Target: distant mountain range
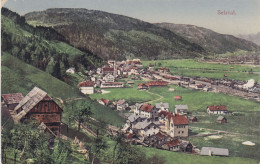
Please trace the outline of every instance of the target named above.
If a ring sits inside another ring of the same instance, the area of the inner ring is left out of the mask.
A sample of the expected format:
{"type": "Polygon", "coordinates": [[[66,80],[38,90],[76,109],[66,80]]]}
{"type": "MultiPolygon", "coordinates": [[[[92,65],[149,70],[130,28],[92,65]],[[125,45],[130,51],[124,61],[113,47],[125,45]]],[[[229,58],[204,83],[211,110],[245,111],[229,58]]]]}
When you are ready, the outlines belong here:
{"type": "Polygon", "coordinates": [[[159,24],[153,24],[136,19],[128,17],[95,10],[59,8],[59,9],[46,9],[45,11],[33,12],[26,14],[25,17],[28,23],[35,26],[38,25],[52,27],[61,34],[62,34],[69,43],[78,47],[89,50],[103,59],[121,59],[137,57],[143,59],[163,59],[186,58],[192,58],[199,57],[214,53],[218,53],[233,52],[241,49],[243,50],[252,51],[259,50],[259,47],[255,44],[245,40],[229,35],[222,35],[207,29],[189,25],[159,24]]]}
{"type": "Polygon", "coordinates": [[[260,46],[260,32],[259,32],[255,34],[241,35],[243,34],[237,35],[237,37],[242,38],[255,43],[260,46]]]}
{"type": "Polygon", "coordinates": [[[159,23],[155,25],[157,25],[164,28],[169,29],[169,30],[186,39],[193,43],[195,43],[199,45],[205,49],[206,51],[215,53],[219,54],[227,52],[233,52],[240,49],[242,50],[251,51],[255,51],[259,50],[259,46],[254,43],[251,42],[243,39],[238,38],[232,35],[220,34],[209,29],[204,28],[193,25],[180,24],[164,23],[159,23]]]}

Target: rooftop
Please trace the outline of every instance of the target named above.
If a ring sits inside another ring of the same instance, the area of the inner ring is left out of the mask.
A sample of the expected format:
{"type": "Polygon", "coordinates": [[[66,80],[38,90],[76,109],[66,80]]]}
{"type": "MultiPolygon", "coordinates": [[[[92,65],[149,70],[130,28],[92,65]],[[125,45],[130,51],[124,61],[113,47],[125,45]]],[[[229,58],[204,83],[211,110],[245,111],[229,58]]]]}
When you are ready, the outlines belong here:
{"type": "Polygon", "coordinates": [[[23,97],[22,93],[12,93],[8,94],[2,94],[2,97],[5,102],[5,103],[9,105],[10,104],[15,104],[20,102],[23,98],[23,97]]]}
{"type": "Polygon", "coordinates": [[[228,156],[229,154],[229,150],[224,148],[220,148],[208,147],[202,147],[200,155],[213,155],[228,156]]]}
{"type": "Polygon", "coordinates": [[[212,111],[226,111],[226,106],[208,106],[209,110],[212,111]]]}

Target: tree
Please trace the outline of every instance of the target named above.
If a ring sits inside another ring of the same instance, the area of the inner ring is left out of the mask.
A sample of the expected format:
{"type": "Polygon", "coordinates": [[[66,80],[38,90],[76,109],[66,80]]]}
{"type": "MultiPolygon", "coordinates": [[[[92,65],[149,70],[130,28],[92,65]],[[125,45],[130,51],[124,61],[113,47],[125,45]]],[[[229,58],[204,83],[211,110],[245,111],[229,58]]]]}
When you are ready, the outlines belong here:
{"type": "Polygon", "coordinates": [[[78,125],[78,131],[80,131],[80,127],[83,122],[91,115],[94,114],[91,111],[90,107],[88,105],[87,107],[84,101],[77,101],[77,103],[75,103],[76,108],[75,111],[70,111],[73,112],[72,115],[73,118],[77,121],[78,125]]]}
{"type": "Polygon", "coordinates": [[[94,143],[92,145],[90,149],[90,150],[92,157],[91,163],[94,164],[94,163],[98,156],[99,157],[101,153],[101,152],[107,149],[108,147],[106,141],[101,137],[99,137],[98,133],[98,129],[97,132],[97,136],[94,143]]]}
{"type": "Polygon", "coordinates": [[[53,163],[58,164],[65,164],[66,162],[67,157],[68,157],[71,152],[71,149],[69,143],[67,144],[58,139],[57,139],[51,156],[53,163]]]}

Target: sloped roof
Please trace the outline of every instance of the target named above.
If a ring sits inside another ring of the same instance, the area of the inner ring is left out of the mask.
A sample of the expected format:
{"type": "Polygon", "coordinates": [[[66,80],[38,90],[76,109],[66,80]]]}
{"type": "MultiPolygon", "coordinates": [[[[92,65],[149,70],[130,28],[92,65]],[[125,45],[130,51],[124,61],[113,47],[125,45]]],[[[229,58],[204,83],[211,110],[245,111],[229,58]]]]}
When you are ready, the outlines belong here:
{"type": "Polygon", "coordinates": [[[221,116],[220,116],[216,119],[219,121],[224,120],[222,119],[227,119],[225,117],[221,116]]]}
{"type": "Polygon", "coordinates": [[[176,140],[168,141],[166,143],[168,147],[173,147],[181,144],[180,143],[180,142],[177,138],[176,140]]]}
{"type": "Polygon", "coordinates": [[[226,111],[226,106],[208,106],[209,110],[212,111],[226,111]]]}
{"type": "Polygon", "coordinates": [[[135,129],[144,129],[151,124],[157,125],[152,122],[148,120],[144,120],[146,121],[139,122],[135,125],[134,126],[135,129]]]}
{"type": "Polygon", "coordinates": [[[174,96],[174,99],[177,100],[181,100],[183,98],[180,96],[174,96]]]}
{"type": "Polygon", "coordinates": [[[172,113],[169,112],[167,111],[162,110],[164,111],[160,111],[158,115],[160,118],[162,115],[166,116],[172,113]]]}
{"type": "Polygon", "coordinates": [[[109,101],[110,100],[106,99],[101,98],[101,99],[98,100],[101,101],[105,103],[106,104],[110,103],[109,102],[109,101]]]}
{"type": "Polygon", "coordinates": [[[170,115],[167,115],[167,119],[170,120],[172,120],[175,126],[176,125],[188,125],[188,119],[184,116],[176,115],[172,114],[168,114],[170,115]]]}
{"type": "Polygon", "coordinates": [[[162,81],[150,81],[150,82],[146,84],[149,86],[164,86],[168,85],[168,82],[162,81]]]}
{"type": "Polygon", "coordinates": [[[157,103],[155,104],[156,108],[162,108],[160,107],[169,108],[169,103],[164,103],[160,102],[162,103],[157,103]]]}
{"type": "Polygon", "coordinates": [[[20,112],[15,116],[14,120],[17,121],[18,121],[23,117],[37,104],[41,101],[44,100],[53,100],[47,95],[48,94],[39,88],[38,87],[34,87],[19,103],[15,108],[14,111],[16,111],[21,108],[21,112],[20,112]]]}
{"type": "Polygon", "coordinates": [[[12,93],[8,94],[3,94],[1,95],[6,104],[9,104],[7,105],[11,104],[15,104],[20,102],[23,98],[23,97],[22,93],[12,93]]]}
{"type": "Polygon", "coordinates": [[[229,154],[229,150],[227,149],[221,148],[207,147],[202,147],[200,154],[201,155],[208,155],[210,154],[215,155],[228,156],[229,154]]]}
{"type": "Polygon", "coordinates": [[[117,104],[121,105],[125,103],[126,103],[126,101],[121,99],[117,101],[117,104]]]}
{"type": "Polygon", "coordinates": [[[149,104],[143,104],[140,109],[140,110],[148,112],[151,112],[154,107],[153,105],[149,104]]]}
{"type": "Polygon", "coordinates": [[[95,85],[93,81],[85,81],[80,83],[77,85],[80,87],[93,87],[95,85]]]}
{"type": "Polygon", "coordinates": [[[180,110],[188,110],[188,106],[186,105],[175,105],[175,109],[180,110]]]}

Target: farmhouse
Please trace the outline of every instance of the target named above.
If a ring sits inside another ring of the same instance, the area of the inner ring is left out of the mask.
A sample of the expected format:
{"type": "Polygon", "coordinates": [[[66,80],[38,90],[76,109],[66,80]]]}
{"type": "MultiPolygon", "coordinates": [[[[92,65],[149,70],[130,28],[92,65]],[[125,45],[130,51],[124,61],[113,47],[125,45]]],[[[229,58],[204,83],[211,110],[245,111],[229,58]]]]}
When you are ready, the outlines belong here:
{"type": "Polygon", "coordinates": [[[163,145],[162,146],[163,149],[173,151],[179,151],[180,149],[180,141],[177,139],[169,141],[168,141],[163,145]]]}
{"type": "Polygon", "coordinates": [[[7,107],[9,110],[13,110],[23,98],[23,97],[22,93],[12,93],[8,94],[2,94],[1,99],[2,97],[1,102],[2,107],[7,107]]]}
{"type": "Polygon", "coordinates": [[[34,119],[38,121],[39,124],[43,124],[57,136],[60,132],[61,120],[61,116],[63,111],[56,103],[47,93],[40,89],[36,87],[34,87],[19,103],[15,108],[14,110],[15,116],[14,114],[13,118],[16,123],[21,122],[23,122],[30,119],[34,119]]]}
{"type": "Polygon", "coordinates": [[[173,137],[188,137],[188,121],[186,117],[185,116],[181,116],[172,114],[168,114],[165,123],[165,129],[170,136],[173,137]]]}
{"type": "Polygon", "coordinates": [[[102,83],[100,87],[101,88],[120,88],[124,87],[124,83],[122,82],[116,82],[112,83],[102,83]]]}
{"type": "Polygon", "coordinates": [[[99,104],[104,105],[104,106],[108,105],[109,101],[109,100],[101,98],[102,99],[97,100],[99,104]]]}
{"type": "Polygon", "coordinates": [[[155,104],[156,108],[159,112],[162,111],[169,111],[169,103],[164,103],[160,102],[162,103],[157,103],[155,104]]]}
{"type": "Polygon", "coordinates": [[[122,100],[117,101],[116,105],[117,103],[117,110],[121,111],[122,110],[127,110],[125,109],[129,107],[129,105],[124,99],[122,100]]]}
{"type": "Polygon", "coordinates": [[[229,150],[227,149],[222,148],[206,147],[202,147],[200,154],[201,155],[216,156],[229,156],[229,150]]]}
{"type": "Polygon", "coordinates": [[[156,107],[150,104],[144,104],[142,105],[137,106],[139,105],[137,105],[134,111],[134,113],[138,115],[142,115],[148,118],[151,118],[158,119],[158,110],[155,108],[156,107]]]}
{"type": "Polygon", "coordinates": [[[78,84],[79,88],[80,86],[80,91],[85,94],[93,94],[94,92],[94,85],[95,85],[93,81],[85,81],[78,84]]]}
{"type": "Polygon", "coordinates": [[[207,109],[207,113],[210,114],[226,114],[227,112],[226,106],[208,106],[207,109]]]}
{"type": "Polygon", "coordinates": [[[182,114],[187,114],[188,112],[188,106],[186,105],[175,105],[175,113],[177,114],[184,115],[182,114]]]}
{"type": "Polygon", "coordinates": [[[220,115],[217,119],[217,122],[221,124],[226,123],[227,123],[227,119],[225,117],[221,116],[220,115]]]}
{"type": "Polygon", "coordinates": [[[193,145],[189,142],[185,141],[182,141],[181,145],[180,143],[180,151],[183,152],[188,152],[192,153],[193,147],[193,145]]]}

